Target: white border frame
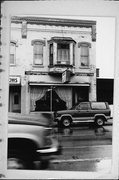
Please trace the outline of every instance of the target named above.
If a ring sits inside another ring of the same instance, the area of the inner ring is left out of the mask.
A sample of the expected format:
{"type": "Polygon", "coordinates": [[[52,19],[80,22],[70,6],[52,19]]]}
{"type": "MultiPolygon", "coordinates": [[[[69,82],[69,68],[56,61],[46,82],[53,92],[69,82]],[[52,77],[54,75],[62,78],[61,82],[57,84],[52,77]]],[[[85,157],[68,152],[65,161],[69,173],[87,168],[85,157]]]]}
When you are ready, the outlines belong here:
{"type": "Polygon", "coordinates": [[[0,81],[2,82],[1,87],[2,91],[0,91],[1,95],[2,106],[0,108],[1,125],[0,128],[2,141],[0,144],[0,148],[2,151],[0,154],[0,173],[4,176],[1,178],[14,179],[21,178],[32,179],[62,179],[119,179],[119,109],[118,91],[119,89],[119,2],[115,1],[91,0],[92,1],[86,0],[46,0],[42,1],[38,1],[4,1],[1,6],[2,13],[2,17],[1,21],[2,29],[1,31],[2,35],[1,39],[2,41],[2,56],[1,63],[2,61],[1,68],[3,70],[0,75],[0,81]],[[11,16],[16,15],[22,15],[30,14],[49,15],[53,15],[76,16],[112,17],[116,17],[116,23],[115,54],[115,64],[114,87],[114,106],[113,137],[113,144],[112,151],[113,149],[112,162],[112,167],[111,172],[104,172],[100,174],[96,172],[76,172],[62,171],[64,172],[58,171],[27,171],[7,170],[7,129],[8,119],[7,121],[8,113],[8,102],[9,68],[9,51],[10,29],[10,20],[11,16]]]}

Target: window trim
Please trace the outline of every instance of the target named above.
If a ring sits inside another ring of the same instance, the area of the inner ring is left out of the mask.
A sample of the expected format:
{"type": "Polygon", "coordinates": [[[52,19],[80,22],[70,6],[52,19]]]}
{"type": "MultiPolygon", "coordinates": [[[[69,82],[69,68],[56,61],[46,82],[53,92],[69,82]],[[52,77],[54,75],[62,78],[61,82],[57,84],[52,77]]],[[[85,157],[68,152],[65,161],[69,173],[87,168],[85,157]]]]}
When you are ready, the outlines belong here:
{"type": "Polygon", "coordinates": [[[38,66],[36,67],[40,66],[43,66],[44,58],[43,48],[45,45],[45,40],[37,39],[31,41],[31,45],[33,46],[33,66],[38,66]],[[35,46],[34,45],[36,44],[43,46],[42,47],[42,63],[35,63],[35,53],[34,55],[35,50],[35,46]]]}
{"type": "Polygon", "coordinates": [[[91,48],[91,43],[87,42],[83,41],[85,42],[79,42],[78,44],[78,48],[80,48],[80,51],[82,46],[83,48],[83,45],[86,45],[88,48],[88,56],[85,57],[88,57],[88,65],[86,65],[82,66],[81,64],[81,50],[80,52],[80,68],[89,68],[90,64],[90,52],[89,48],[91,48]]]}
{"type": "Polygon", "coordinates": [[[78,48],[80,48],[82,44],[84,44],[88,45],[89,48],[91,48],[91,43],[89,42],[83,41],[85,42],[79,42],[78,44],[78,48]]]}
{"type": "MultiPolygon", "coordinates": [[[[49,53],[50,51],[50,44],[53,44],[53,50],[54,48],[53,55],[53,66],[58,65],[74,65],[74,60],[75,62],[74,58],[76,57],[74,55],[75,51],[74,53],[75,48],[75,44],[76,42],[70,37],[52,37],[51,40],[48,41],[49,45],[49,53]],[[58,44],[69,44],[69,60],[67,61],[58,61],[58,44]],[[72,55],[71,57],[70,48],[71,43],[73,44],[72,55]],[[56,47],[54,47],[54,43],[56,43],[56,47]],[[55,52],[56,55],[54,55],[54,50],[55,52]]],[[[50,61],[51,61],[50,56],[50,52],[49,55],[49,65],[51,64],[50,61]]]]}
{"type": "Polygon", "coordinates": [[[58,42],[57,45],[57,64],[70,64],[70,43],[65,42],[67,43],[62,42],[58,42]],[[63,48],[59,48],[59,46],[62,46],[62,44],[67,46],[68,44],[68,48],[66,48],[68,52],[68,60],[64,60],[59,58],[59,54],[58,51],[61,50],[63,51],[63,48]],[[59,61],[59,59],[60,59],[60,60],[59,61]]]}
{"type": "Polygon", "coordinates": [[[16,64],[16,48],[17,46],[16,41],[12,40],[11,42],[10,40],[10,54],[9,58],[10,58],[10,62],[9,61],[10,65],[11,66],[17,65],[16,64]],[[13,59],[14,63],[11,63],[11,59],[10,55],[11,57],[11,46],[12,48],[11,44],[14,45],[14,61],[13,59]]]}

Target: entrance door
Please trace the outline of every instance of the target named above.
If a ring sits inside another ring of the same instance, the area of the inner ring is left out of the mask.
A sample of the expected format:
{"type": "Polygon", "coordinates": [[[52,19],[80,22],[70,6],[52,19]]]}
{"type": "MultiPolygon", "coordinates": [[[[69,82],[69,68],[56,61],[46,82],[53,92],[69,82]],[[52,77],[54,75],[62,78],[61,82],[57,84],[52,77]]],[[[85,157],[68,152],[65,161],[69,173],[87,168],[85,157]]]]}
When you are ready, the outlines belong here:
{"type": "Polygon", "coordinates": [[[82,87],[74,87],[72,92],[73,94],[72,93],[73,100],[72,98],[73,102],[72,100],[73,104],[73,105],[78,104],[80,102],[90,101],[89,100],[89,87],[85,87],[81,86],[82,87]]]}
{"type": "Polygon", "coordinates": [[[19,87],[10,87],[10,91],[9,104],[9,111],[12,112],[21,112],[21,92],[19,87]]]}
{"type": "Polygon", "coordinates": [[[19,93],[17,92],[15,93],[13,93],[13,102],[12,106],[13,110],[11,111],[16,112],[20,112],[21,106],[20,98],[21,100],[21,98],[19,93]]]}

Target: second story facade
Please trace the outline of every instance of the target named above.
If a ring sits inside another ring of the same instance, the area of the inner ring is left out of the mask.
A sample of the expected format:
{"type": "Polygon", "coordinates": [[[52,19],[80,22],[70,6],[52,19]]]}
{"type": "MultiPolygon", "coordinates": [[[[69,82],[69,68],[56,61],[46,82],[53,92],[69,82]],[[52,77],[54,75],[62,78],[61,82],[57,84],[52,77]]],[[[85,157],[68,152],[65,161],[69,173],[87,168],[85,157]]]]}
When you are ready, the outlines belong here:
{"type": "Polygon", "coordinates": [[[18,73],[20,70],[20,73],[26,71],[32,71],[37,70],[41,72],[48,72],[50,73],[58,70],[56,67],[62,67],[64,72],[65,68],[66,67],[70,69],[72,73],[81,72],[91,72],[92,68],[96,66],[95,51],[96,32],[95,30],[96,26],[96,22],[94,21],[73,20],[63,19],[39,18],[41,17],[13,17],[11,24],[11,43],[10,60],[11,70],[13,69],[18,73]]]}

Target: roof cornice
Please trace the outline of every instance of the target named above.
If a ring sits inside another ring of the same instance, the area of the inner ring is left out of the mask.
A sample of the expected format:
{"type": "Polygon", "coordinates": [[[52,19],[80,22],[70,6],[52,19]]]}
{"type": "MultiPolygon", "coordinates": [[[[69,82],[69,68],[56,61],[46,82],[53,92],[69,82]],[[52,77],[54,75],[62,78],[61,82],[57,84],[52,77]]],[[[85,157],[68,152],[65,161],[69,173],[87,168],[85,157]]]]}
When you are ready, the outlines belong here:
{"type": "Polygon", "coordinates": [[[69,26],[78,27],[91,27],[95,25],[96,25],[96,21],[84,20],[68,19],[54,18],[38,17],[22,16],[24,17],[20,16],[14,16],[11,18],[11,22],[16,23],[22,23],[23,21],[27,21],[27,24],[35,24],[48,25],[63,26],[67,26],[71,27],[69,26]]]}

